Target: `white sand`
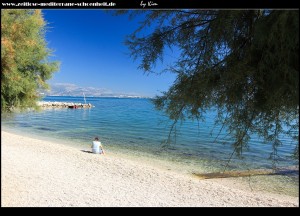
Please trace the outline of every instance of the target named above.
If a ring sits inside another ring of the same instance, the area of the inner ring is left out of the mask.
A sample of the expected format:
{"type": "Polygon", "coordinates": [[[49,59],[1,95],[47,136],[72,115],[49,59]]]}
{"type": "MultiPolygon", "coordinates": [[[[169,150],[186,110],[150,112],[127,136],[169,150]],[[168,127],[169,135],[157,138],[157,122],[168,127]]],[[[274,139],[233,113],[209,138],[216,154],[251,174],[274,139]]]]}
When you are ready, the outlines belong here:
{"type": "Polygon", "coordinates": [[[232,179],[232,184],[222,184],[223,181],[210,179],[206,180],[200,180],[195,177],[157,168],[152,166],[110,155],[108,151],[106,155],[99,155],[83,152],[76,148],[64,145],[1,131],[1,172],[1,206],[26,206],[30,207],[41,206],[88,206],[92,207],[113,206],[205,206],[289,206],[299,206],[299,197],[261,192],[252,192],[238,186],[232,179]]]}

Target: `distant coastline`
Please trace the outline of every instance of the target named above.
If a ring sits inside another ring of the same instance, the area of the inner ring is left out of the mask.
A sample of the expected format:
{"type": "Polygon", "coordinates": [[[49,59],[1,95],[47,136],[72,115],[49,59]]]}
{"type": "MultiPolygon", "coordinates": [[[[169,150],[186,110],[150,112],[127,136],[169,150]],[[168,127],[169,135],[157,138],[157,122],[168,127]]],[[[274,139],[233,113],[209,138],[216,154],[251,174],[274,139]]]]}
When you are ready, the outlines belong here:
{"type": "MultiPolygon", "coordinates": [[[[113,95],[109,96],[109,95],[98,96],[94,96],[90,95],[91,96],[85,96],[87,98],[131,98],[135,99],[133,98],[140,99],[153,99],[154,97],[137,96],[133,95],[113,95]]],[[[79,95],[43,95],[43,97],[68,97],[81,98],[84,96],[79,95]]]]}
{"type": "Polygon", "coordinates": [[[42,96],[50,96],[71,97],[97,97],[104,98],[102,97],[121,98],[153,98],[153,94],[145,94],[137,92],[131,92],[119,91],[117,92],[109,89],[96,87],[86,87],[78,86],[74,84],[70,83],[56,83],[50,85],[50,90],[40,90],[39,93],[42,96]]]}

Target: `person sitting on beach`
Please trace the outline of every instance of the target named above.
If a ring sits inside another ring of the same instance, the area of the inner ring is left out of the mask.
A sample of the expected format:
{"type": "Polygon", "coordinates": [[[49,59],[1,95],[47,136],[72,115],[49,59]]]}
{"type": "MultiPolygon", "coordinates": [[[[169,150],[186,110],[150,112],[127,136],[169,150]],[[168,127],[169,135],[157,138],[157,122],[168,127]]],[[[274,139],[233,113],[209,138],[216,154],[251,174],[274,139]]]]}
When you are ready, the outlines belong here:
{"type": "Polygon", "coordinates": [[[92,143],[92,147],[91,145],[92,149],[92,152],[98,154],[105,154],[103,147],[101,143],[102,142],[100,142],[98,137],[95,137],[94,141],[92,143]]]}

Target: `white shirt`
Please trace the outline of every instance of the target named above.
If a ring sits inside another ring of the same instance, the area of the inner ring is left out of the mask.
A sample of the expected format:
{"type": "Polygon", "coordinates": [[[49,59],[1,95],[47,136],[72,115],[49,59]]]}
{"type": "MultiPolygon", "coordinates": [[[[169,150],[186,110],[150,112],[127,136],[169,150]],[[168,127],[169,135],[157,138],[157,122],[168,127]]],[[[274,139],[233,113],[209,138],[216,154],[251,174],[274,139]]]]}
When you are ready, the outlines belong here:
{"type": "Polygon", "coordinates": [[[100,153],[101,155],[102,151],[102,148],[101,150],[102,146],[100,141],[93,141],[92,144],[92,152],[95,153],[99,154],[100,153]]]}

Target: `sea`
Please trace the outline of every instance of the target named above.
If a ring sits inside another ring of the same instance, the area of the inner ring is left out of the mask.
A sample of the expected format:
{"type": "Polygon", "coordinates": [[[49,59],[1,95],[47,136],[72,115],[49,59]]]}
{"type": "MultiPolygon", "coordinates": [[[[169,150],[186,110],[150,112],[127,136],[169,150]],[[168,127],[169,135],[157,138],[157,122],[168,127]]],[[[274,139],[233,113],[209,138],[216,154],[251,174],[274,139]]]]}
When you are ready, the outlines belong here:
{"type": "MultiPolygon", "coordinates": [[[[217,112],[213,109],[206,112],[204,121],[197,121],[187,120],[183,122],[178,122],[171,135],[170,130],[173,123],[164,112],[156,110],[151,100],[147,98],[84,97],[54,96],[46,96],[42,101],[85,103],[91,103],[93,107],[76,109],[64,108],[50,108],[37,111],[30,111],[1,116],[1,125],[4,130],[11,131],[18,131],[19,133],[58,142],[66,145],[70,145],[81,150],[90,150],[92,140],[98,136],[108,155],[112,154],[150,164],[165,169],[187,174],[217,172],[229,170],[271,169],[275,166],[280,167],[298,166],[300,162],[290,157],[296,145],[289,137],[281,137],[282,145],[278,147],[276,162],[268,158],[272,152],[272,143],[266,143],[256,135],[252,135],[247,148],[245,148],[241,158],[233,153],[233,141],[227,134],[226,127],[219,133],[222,126],[213,124],[217,112]],[[172,142],[166,144],[169,134],[172,142]]],[[[299,172],[293,175],[275,176],[266,181],[258,177],[252,177],[254,182],[261,182],[261,190],[274,191],[299,197],[299,172]],[[274,183],[269,184],[270,180],[274,183]]]]}

